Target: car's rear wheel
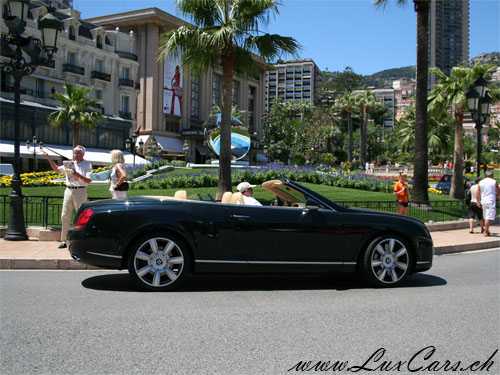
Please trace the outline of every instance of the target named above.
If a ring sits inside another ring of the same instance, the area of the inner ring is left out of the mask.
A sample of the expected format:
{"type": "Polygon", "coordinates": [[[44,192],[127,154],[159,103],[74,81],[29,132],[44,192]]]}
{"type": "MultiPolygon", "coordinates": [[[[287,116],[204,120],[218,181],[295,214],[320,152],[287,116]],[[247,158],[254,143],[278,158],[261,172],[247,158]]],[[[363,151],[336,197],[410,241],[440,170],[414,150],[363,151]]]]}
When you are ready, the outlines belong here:
{"type": "Polygon", "coordinates": [[[137,285],[144,289],[152,291],[165,290],[171,290],[178,287],[189,271],[191,260],[191,255],[189,250],[178,237],[168,234],[150,234],[142,237],[134,243],[128,259],[128,266],[129,274],[137,285]]]}
{"type": "Polygon", "coordinates": [[[373,285],[381,287],[389,287],[396,286],[404,282],[411,270],[412,254],[410,249],[403,239],[393,235],[387,235],[376,238],[369,244],[365,252],[363,262],[363,272],[366,280],[373,285]]]}

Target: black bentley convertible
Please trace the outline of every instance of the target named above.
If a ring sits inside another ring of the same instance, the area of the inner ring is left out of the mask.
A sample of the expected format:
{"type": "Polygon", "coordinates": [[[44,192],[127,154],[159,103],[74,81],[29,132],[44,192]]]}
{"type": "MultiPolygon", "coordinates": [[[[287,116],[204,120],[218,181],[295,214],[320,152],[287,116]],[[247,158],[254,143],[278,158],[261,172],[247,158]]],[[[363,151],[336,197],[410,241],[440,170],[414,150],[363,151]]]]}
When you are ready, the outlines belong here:
{"type": "Polygon", "coordinates": [[[190,273],[317,273],[321,272],[340,273],[359,273],[374,286],[395,286],[400,284],[412,273],[430,269],[432,265],[433,245],[431,237],[424,224],[412,218],[395,214],[343,207],[301,185],[286,179],[279,179],[263,182],[262,187],[275,195],[276,199],[261,207],[245,205],[240,193],[226,193],[220,203],[207,196],[188,197],[186,191],[177,191],[174,197],[136,197],[121,201],[107,200],[84,203],[77,213],[73,228],[69,233],[69,249],[73,258],[82,263],[110,269],[127,269],[133,279],[140,287],[150,290],[170,290],[176,288],[190,273]]]}

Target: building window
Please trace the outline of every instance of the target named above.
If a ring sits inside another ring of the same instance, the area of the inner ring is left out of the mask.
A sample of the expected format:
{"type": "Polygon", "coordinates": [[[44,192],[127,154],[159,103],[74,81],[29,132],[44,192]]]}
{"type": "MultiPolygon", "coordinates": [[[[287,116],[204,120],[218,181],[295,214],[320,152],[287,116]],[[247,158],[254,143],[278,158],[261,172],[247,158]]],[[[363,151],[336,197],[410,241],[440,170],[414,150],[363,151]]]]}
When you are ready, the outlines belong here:
{"type": "Polygon", "coordinates": [[[129,73],[130,69],[126,67],[122,68],[122,77],[123,79],[127,79],[128,81],[129,77],[129,73]]]}
{"type": "Polygon", "coordinates": [[[179,122],[177,121],[170,121],[166,120],[165,123],[165,127],[166,131],[170,132],[179,133],[179,122]]]}
{"type": "Polygon", "coordinates": [[[233,81],[232,94],[232,106],[235,107],[238,105],[239,99],[239,93],[240,83],[237,81],[233,81]]]}
{"type": "Polygon", "coordinates": [[[99,34],[96,39],[96,47],[100,49],[102,49],[103,45],[102,44],[102,38],[99,34]]]}
{"type": "Polygon", "coordinates": [[[95,99],[98,100],[102,101],[103,96],[102,91],[103,90],[95,90],[95,99]]]}
{"type": "Polygon", "coordinates": [[[76,54],[72,52],[68,52],[68,64],[72,65],[76,65],[76,54]]]}
{"type": "Polygon", "coordinates": [[[221,107],[221,76],[217,74],[213,74],[213,78],[212,97],[212,105],[213,107],[217,106],[221,107]]]}
{"type": "Polygon", "coordinates": [[[40,98],[45,98],[46,95],[45,94],[44,87],[45,89],[45,81],[41,79],[36,79],[36,96],[40,98]]]}
{"type": "Polygon", "coordinates": [[[198,118],[199,116],[199,75],[195,75],[193,74],[191,78],[191,110],[191,116],[194,117],[198,118]]]}
{"type": "Polygon", "coordinates": [[[69,39],[74,41],[75,40],[76,40],[75,28],[74,26],[70,26],[69,29],[69,39]]]}
{"type": "Polygon", "coordinates": [[[98,72],[102,72],[102,61],[100,60],[96,60],[95,65],[95,70],[98,72]]]}
{"type": "Polygon", "coordinates": [[[247,110],[248,116],[249,131],[254,131],[255,127],[255,115],[254,117],[255,109],[255,102],[256,88],[252,86],[249,86],[248,91],[248,106],[247,110]]]}

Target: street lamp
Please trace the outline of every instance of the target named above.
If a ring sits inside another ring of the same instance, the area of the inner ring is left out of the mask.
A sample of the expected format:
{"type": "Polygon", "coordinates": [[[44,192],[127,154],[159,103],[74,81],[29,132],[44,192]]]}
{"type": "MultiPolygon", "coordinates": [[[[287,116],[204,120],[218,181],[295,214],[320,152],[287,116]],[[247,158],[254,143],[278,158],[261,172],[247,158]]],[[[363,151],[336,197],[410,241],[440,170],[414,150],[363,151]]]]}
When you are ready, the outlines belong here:
{"type": "Polygon", "coordinates": [[[157,141],[153,138],[150,143],[149,143],[147,147],[148,151],[148,153],[152,153],[154,157],[155,156],[157,155],[158,145],[157,141]]]}
{"type": "Polygon", "coordinates": [[[480,178],[481,154],[482,148],[481,143],[482,139],[481,138],[482,127],[490,113],[491,98],[486,90],[487,82],[481,75],[469,89],[466,93],[467,102],[469,111],[470,111],[475,122],[475,127],[477,131],[477,177],[480,178]]]}
{"type": "Polygon", "coordinates": [[[10,209],[8,229],[4,238],[11,241],[28,240],[24,224],[23,197],[21,189],[22,183],[20,176],[21,171],[20,154],[20,91],[22,77],[33,73],[39,65],[49,65],[52,61],[53,56],[57,51],[57,38],[59,31],[64,30],[64,24],[50,12],[38,21],[38,26],[42,34],[42,40],[29,36],[23,36],[28,15],[30,0],[9,0],[7,4],[4,20],[8,28],[8,34],[1,37],[1,54],[11,59],[2,64],[2,72],[12,75],[14,82],[14,100],[15,104],[14,119],[14,173],[11,184],[12,192],[10,196],[10,209]]]}
{"type": "Polygon", "coordinates": [[[128,150],[133,154],[133,165],[135,168],[135,161],[136,149],[137,145],[138,145],[141,150],[142,150],[144,143],[141,138],[137,144],[137,140],[137,136],[134,132],[131,139],[127,138],[125,142],[126,148],[128,150]]]}
{"type": "Polygon", "coordinates": [[[190,146],[188,140],[186,139],[183,144],[182,150],[183,149],[185,156],[185,158],[186,160],[190,149],[190,146]]]}
{"type": "Polygon", "coordinates": [[[36,135],[34,137],[33,135],[32,141],[27,140],[26,143],[26,147],[29,152],[30,149],[32,145],[33,147],[33,164],[32,168],[33,172],[35,171],[36,167],[36,150],[37,146],[39,147],[39,151],[42,151],[43,149],[43,142],[38,142],[38,139],[36,135]]]}

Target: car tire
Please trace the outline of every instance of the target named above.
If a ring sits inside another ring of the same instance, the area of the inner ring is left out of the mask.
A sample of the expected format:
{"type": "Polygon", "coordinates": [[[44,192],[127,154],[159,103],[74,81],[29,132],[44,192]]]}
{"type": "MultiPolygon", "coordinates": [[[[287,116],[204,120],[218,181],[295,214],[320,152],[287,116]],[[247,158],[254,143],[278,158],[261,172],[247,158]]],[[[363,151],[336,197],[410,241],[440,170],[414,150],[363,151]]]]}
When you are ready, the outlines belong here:
{"type": "Polygon", "coordinates": [[[404,282],[411,272],[412,258],[412,254],[410,249],[406,242],[398,236],[394,235],[385,235],[374,239],[367,247],[363,259],[363,272],[365,280],[371,284],[378,287],[392,287],[397,286],[404,282]]]}
{"type": "Polygon", "coordinates": [[[144,290],[153,291],[173,290],[179,286],[189,272],[192,259],[190,250],[181,239],[174,235],[162,233],[152,233],[139,238],[133,245],[128,258],[128,271],[133,281],[144,290]]]}

